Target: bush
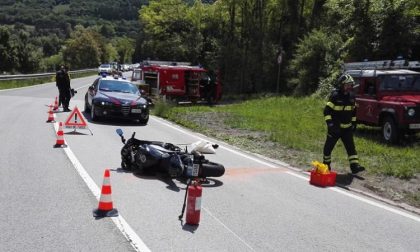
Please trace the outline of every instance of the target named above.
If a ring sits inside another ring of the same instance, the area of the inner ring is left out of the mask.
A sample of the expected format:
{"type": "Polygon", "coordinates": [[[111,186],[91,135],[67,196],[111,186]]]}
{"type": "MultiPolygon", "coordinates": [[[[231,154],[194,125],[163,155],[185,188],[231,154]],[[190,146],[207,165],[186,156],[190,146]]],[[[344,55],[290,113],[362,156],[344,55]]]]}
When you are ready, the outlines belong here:
{"type": "Polygon", "coordinates": [[[333,34],[320,30],[314,30],[303,38],[298,45],[298,47],[293,59],[288,70],[290,76],[293,76],[288,84],[293,87],[294,94],[299,96],[312,94],[314,92],[319,88],[321,80],[324,80],[322,84],[323,89],[329,89],[331,84],[332,83],[328,77],[334,78],[337,76],[330,76],[339,68],[340,54],[342,52],[343,42],[338,34],[333,34]]]}
{"type": "Polygon", "coordinates": [[[153,114],[160,117],[167,118],[168,116],[168,114],[173,106],[166,102],[162,100],[157,100],[154,105],[153,110],[153,114]]]}

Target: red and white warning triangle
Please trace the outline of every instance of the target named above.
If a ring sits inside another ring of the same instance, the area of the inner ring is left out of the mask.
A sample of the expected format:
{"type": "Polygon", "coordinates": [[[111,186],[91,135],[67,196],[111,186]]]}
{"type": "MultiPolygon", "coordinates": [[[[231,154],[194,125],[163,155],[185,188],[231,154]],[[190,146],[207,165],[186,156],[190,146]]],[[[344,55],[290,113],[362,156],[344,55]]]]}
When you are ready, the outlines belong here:
{"type": "Polygon", "coordinates": [[[72,112],[71,112],[69,116],[66,120],[64,124],[64,127],[69,128],[76,128],[85,129],[87,126],[86,120],[76,106],[72,112]]]}

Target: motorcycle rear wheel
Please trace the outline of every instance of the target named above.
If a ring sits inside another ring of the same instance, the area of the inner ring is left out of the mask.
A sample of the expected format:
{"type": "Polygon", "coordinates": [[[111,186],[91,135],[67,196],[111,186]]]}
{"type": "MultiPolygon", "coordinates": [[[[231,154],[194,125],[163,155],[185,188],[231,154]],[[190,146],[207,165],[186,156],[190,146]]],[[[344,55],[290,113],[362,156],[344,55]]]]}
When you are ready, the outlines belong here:
{"type": "Polygon", "coordinates": [[[225,173],[225,169],[223,165],[208,161],[210,162],[203,163],[201,169],[201,171],[198,177],[202,178],[213,177],[220,177],[225,173]]]}

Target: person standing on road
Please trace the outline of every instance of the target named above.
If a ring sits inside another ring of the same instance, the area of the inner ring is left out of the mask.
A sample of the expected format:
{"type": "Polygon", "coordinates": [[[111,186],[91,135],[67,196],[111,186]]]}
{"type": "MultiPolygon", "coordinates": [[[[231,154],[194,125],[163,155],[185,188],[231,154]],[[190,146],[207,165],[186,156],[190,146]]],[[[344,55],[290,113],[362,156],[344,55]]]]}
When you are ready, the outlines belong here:
{"type": "Polygon", "coordinates": [[[63,111],[67,112],[71,111],[69,108],[69,104],[71,96],[70,78],[67,71],[66,67],[62,65],[59,71],[57,71],[56,76],[56,86],[58,87],[59,91],[59,100],[63,107],[63,111]]]}
{"type": "Polygon", "coordinates": [[[324,109],[324,115],[328,130],[323,152],[323,163],[327,165],[331,171],[331,153],[338,140],[341,139],[347,152],[351,171],[354,174],[366,170],[363,166],[359,165],[359,161],[354,142],[353,133],[356,128],[355,98],[352,92],[354,81],[350,75],[346,74],[340,76],[337,82],[338,88],[333,90],[324,109]]]}

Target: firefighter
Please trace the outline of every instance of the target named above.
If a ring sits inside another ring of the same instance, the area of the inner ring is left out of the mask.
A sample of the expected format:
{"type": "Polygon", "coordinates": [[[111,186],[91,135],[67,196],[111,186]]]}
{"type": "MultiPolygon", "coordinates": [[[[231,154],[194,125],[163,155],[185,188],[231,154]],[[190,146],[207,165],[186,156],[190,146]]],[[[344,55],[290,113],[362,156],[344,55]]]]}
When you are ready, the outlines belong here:
{"type": "Polygon", "coordinates": [[[343,143],[347,152],[347,153],[351,171],[354,174],[366,170],[363,166],[359,165],[359,161],[354,142],[353,133],[356,128],[355,99],[352,92],[354,81],[352,77],[347,74],[342,74],[337,81],[337,89],[334,89],[330,95],[329,100],[324,109],[324,115],[328,130],[323,152],[323,163],[327,165],[331,171],[331,153],[339,138],[343,143]]]}

